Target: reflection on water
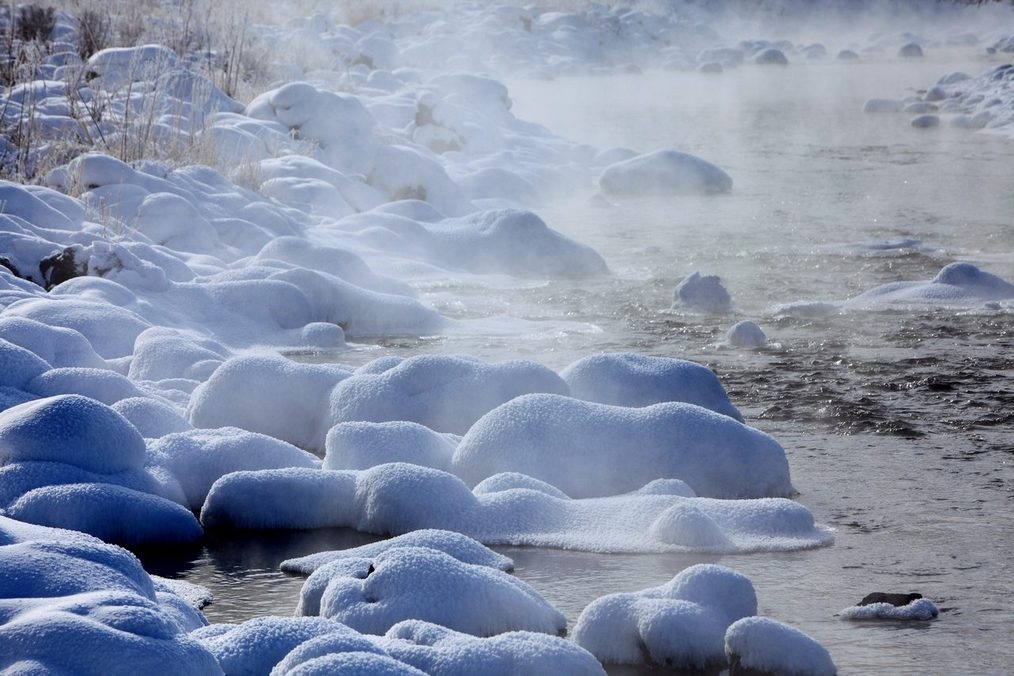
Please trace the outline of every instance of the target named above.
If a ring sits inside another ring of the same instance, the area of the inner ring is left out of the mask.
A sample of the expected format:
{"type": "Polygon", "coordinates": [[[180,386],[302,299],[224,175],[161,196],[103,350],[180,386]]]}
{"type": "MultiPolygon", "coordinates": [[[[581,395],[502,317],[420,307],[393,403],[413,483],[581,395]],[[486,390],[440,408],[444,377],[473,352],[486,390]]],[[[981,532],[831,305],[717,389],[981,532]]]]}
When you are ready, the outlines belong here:
{"type": "MultiPolygon", "coordinates": [[[[604,279],[545,283],[471,277],[434,283],[420,290],[429,302],[461,321],[446,337],[396,341],[322,358],[356,364],[387,354],[470,353],[486,359],[532,358],[557,369],[593,351],[624,350],[696,359],[714,367],[748,421],[777,437],[786,448],[799,496],[818,521],[836,528],[836,546],[804,552],[716,557],[676,555],[607,555],[501,547],[516,562],[516,575],[533,584],[573,622],[587,603],[603,594],[662,584],[693,562],[714,561],[734,567],[754,580],[762,614],[791,623],[825,644],[843,674],[899,672],[924,674],[1003,673],[1014,663],[1010,608],[1014,607],[1014,509],[1014,322],[1009,311],[891,311],[811,319],[777,319],[764,314],[770,305],[804,299],[839,300],[889,281],[930,278],[948,261],[967,260],[1014,280],[1014,171],[1010,141],[960,130],[912,130],[906,116],[871,116],[860,113],[865,98],[898,95],[951,69],[977,74],[986,64],[926,63],[915,64],[815,64],[765,72],[745,68],[706,80],[694,73],[510,83],[516,112],[585,142],[649,149],[669,146],[699,154],[727,168],[736,181],[732,194],[703,199],[637,200],[604,209],[578,194],[539,211],[551,225],[594,246],[605,256],[615,274],[604,279]],[[871,591],[922,592],[943,609],[939,620],[927,623],[846,623],[834,615],[871,591]],[[734,299],[735,317],[688,316],[668,309],[677,280],[695,270],[721,276],[734,299]],[[730,350],[719,345],[726,329],[741,317],[757,319],[774,344],[757,352],[730,350]],[[890,239],[918,239],[922,246],[869,252],[852,243],[890,239]]],[[[359,545],[372,538],[342,530],[245,536],[210,535],[203,549],[172,559],[163,555],[145,560],[151,569],[210,586],[218,599],[206,610],[212,621],[236,621],[267,613],[291,614],[302,580],[278,572],[279,561],[315,551],[359,545]]]]}

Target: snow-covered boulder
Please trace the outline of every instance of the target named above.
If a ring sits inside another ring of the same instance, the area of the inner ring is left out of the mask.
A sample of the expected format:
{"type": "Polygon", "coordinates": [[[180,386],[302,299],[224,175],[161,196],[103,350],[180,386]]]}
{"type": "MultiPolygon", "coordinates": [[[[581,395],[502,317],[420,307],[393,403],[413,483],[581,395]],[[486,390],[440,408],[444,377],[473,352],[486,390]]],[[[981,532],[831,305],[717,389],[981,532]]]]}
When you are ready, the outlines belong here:
{"type": "Polygon", "coordinates": [[[733,498],[783,496],[793,493],[784,451],[774,439],[731,418],[696,405],[681,403],[663,403],[641,408],[629,408],[592,403],[553,394],[533,394],[516,398],[490,412],[473,425],[460,442],[453,459],[452,470],[472,485],[498,472],[520,472],[547,482],[575,498],[611,495],[634,490],[658,478],[677,478],[686,482],[701,496],[733,498]]]}
{"type": "Polygon", "coordinates": [[[5,573],[0,579],[0,643],[0,671],[7,673],[52,673],[93,675],[150,673],[171,674],[222,674],[216,659],[187,634],[207,622],[198,611],[164,585],[155,585],[132,554],[81,533],[29,525],[0,515],[0,567],[5,573]]]}
{"type": "Polygon", "coordinates": [[[616,406],[642,407],[664,402],[683,402],[698,405],[742,421],[742,417],[731,402],[714,372],[702,365],[680,359],[642,355],[634,353],[603,353],[585,357],[569,365],[560,374],[569,386],[571,396],[578,399],[616,406]]]}
{"type": "Polygon", "coordinates": [[[793,627],[773,619],[755,616],[742,618],[728,627],[725,636],[725,650],[733,674],[749,669],[749,673],[784,676],[833,676],[838,672],[828,651],[813,638],[793,627]]]}
{"type": "Polygon", "coordinates": [[[726,335],[726,342],[733,347],[744,348],[755,348],[763,346],[767,341],[767,337],[763,330],[754,322],[750,320],[743,320],[730,327],[726,335]]]}
{"type": "Polygon", "coordinates": [[[946,265],[932,280],[889,283],[875,288],[845,302],[845,306],[851,308],[875,307],[886,305],[965,305],[1014,298],[1014,284],[968,263],[957,262],[946,265]]]}
{"type": "Polygon", "coordinates": [[[731,312],[732,298],[717,275],[701,275],[696,271],[680,281],[673,293],[673,308],[687,308],[695,311],[713,314],[721,314],[731,312]]]}
{"type": "Polygon", "coordinates": [[[211,377],[194,391],[188,412],[189,422],[198,427],[237,427],[275,437],[305,449],[323,450],[325,432],[330,428],[327,402],[331,392],[339,382],[349,377],[349,369],[335,365],[320,365],[300,364],[276,355],[251,355],[231,358],[214,371],[211,377]]]}
{"type": "Polygon", "coordinates": [[[341,558],[318,567],[304,583],[297,612],[303,615],[316,615],[338,619],[344,624],[364,633],[381,634],[402,620],[417,619],[436,623],[454,630],[479,636],[487,636],[512,631],[533,631],[560,635],[566,628],[566,619],[526,583],[496,568],[465,563],[441,551],[422,547],[399,546],[387,549],[371,558],[341,558]]]}
{"type": "Polygon", "coordinates": [[[672,150],[659,150],[622,161],[606,167],[599,179],[599,186],[606,194],[619,196],[636,195],[708,194],[729,192],[732,187],[732,178],[718,166],[692,155],[672,150]]]}
{"type": "Polygon", "coordinates": [[[757,599],[751,580],[728,568],[712,564],[699,564],[684,570],[666,584],[638,592],[610,594],[595,600],[583,610],[574,628],[573,640],[603,662],[615,664],[648,665],[687,670],[716,666],[725,662],[724,639],[728,627],[739,619],[754,615],[757,610],[757,599]]]}
{"type": "Polygon", "coordinates": [[[879,602],[853,606],[842,610],[839,614],[843,619],[854,620],[906,620],[925,621],[936,618],[940,612],[930,599],[924,598],[917,598],[907,604],[898,606],[887,602],[879,602]]]}
{"type": "Polygon", "coordinates": [[[497,363],[489,363],[463,356],[420,355],[399,361],[386,360],[369,363],[335,386],[331,394],[329,418],[332,424],[353,421],[381,422],[398,420],[416,422],[439,432],[464,433],[484,414],[514,397],[533,392],[567,393],[567,384],[554,371],[533,362],[516,360],[497,363]]]}
{"type": "Polygon", "coordinates": [[[390,421],[381,423],[365,422],[349,422],[336,425],[329,430],[325,441],[326,453],[322,466],[327,469],[365,469],[377,465],[392,462],[406,462],[444,470],[448,469],[458,440],[454,435],[438,433],[420,424],[406,421],[390,421]]]}

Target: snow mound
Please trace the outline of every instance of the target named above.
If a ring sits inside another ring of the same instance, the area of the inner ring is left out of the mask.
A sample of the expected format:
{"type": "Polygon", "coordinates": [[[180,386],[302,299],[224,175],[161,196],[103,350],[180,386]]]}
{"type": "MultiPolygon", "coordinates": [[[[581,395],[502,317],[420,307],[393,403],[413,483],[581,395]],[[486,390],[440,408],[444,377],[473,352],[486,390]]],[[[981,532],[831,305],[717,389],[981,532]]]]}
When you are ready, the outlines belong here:
{"type": "Polygon", "coordinates": [[[445,470],[449,467],[458,439],[453,435],[437,433],[421,424],[403,421],[390,421],[381,423],[361,422],[340,423],[331,428],[326,437],[326,454],[323,461],[324,469],[365,469],[377,465],[392,462],[405,462],[445,470]]]}
{"type": "Polygon", "coordinates": [[[931,281],[897,282],[882,285],[846,301],[845,306],[852,309],[873,308],[886,305],[930,305],[961,306],[989,301],[1004,300],[1014,298],[1014,284],[968,263],[958,262],[946,265],[931,281]]]}
{"type": "Polygon", "coordinates": [[[251,355],[231,358],[214,371],[211,377],[193,392],[188,413],[189,421],[197,427],[216,427],[233,426],[281,439],[302,448],[322,451],[324,447],[324,434],[330,427],[327,406],[328,397],[337,384],[349,376],[349,371],[337,365],[320,365],[300,364],[276,355],[251,355]]]}
{"type": "Polygon", "coordinates": [[[146,438],[156,438],[177,432],[183,432],[192,428],[189,423],[172,405],[147,397],[129,397],[118,401],[112,405],[113,409],[127,420],[146,438]]]}
{"type": "Polygon", "coordinates": [[[700,496],[737,498],[790,495],[793,491],[784,451],[774,439],[727,416],[687,403],[663,403],[641,408],[629,408],[593,403],[552,394],[534,394],[518,397],[495,409],[476,422],[462,439],[453,457],[452,470],[472,485],[498,472],[520,472],[547,482],[575,498],[611,495],[632,491],[657,478],[676,478],[687,482],[700,496]]]}
{"type": "Polygon", "coordinates": [[[297,614],[335,618],[362,633],[381,634],[402,620],[417,619],[436,623],[454,630],[479,636],[487,636],[512,631],[533,631],[560,635],[566,629],[566,620],[529,585],[498,569],[465,563],[441,551],[420,547],[399,546],[387,549],[371,558],[341,558],[317,568],[304,583],[297,614]]]}
{"type": "Polygon", "coordinates": [[[781,676],[833,676],[838,672],[827,650],[813,638],[793,627],[769,618],[755,616],[742,618],[729,626],[725,636],[725,651],[733,672],[745,668],[763,674],[777,674],[781,676]]]}
{"type": "Polygon", "coordinates": [[[731,312],[731,297],[718,276],[710,275],[700,276],[699,272],[695,272],[681,280],[674,291],[673,298],[673,308],[684,307],[697,311],[713,314],[721,314],[731,312]]]}
{"type": "Polygon", "coordinates": [[[297,617],[268,617],[255,618],[238,625],[216,624],[198,629],[189,636],[215,658],[224,674],[267,674],[293,650],[302,644],[315,638],[334,634],[345,635],[356,634],[338,621],[323,618],[297,617]]]}
{"type": "Polygon", "coordinates": [[[0,643],[5,647],[0,656],[0,670],[10,673],[111,674],[157,673],[186,675],[223,673],[215,659],[187,634],[190,630],[207,624],[202,615],[169,589],[154,584],[137,559],[126,551],[80,533],[28,525],[0,515],[0,567],[5,571],[0,583],[0,643]]]}
{"type": "Polygon", "coordinates": [[[435,676],[462,676],[480,673],[492,676],[550,673],[577,676],[605,674],[602,668],[592,655],[570,641],[540,633],[524,632],[509,632],[486,638],[478,638],[422,621],[410,620],[394,625],[378,643],[397,659],[435,676]]]}
{"type": "MultiPolygon", "coordinates": [[[[106,368],[106,363],[95,351],[83,335],[76,331],[47,325],[38,321],[4,314],[0,319],[0,339],[19,346],[33,352],[54,368],[67,367],[79,367],[106,368]]],[[[13,364],[3,369],[10,378],[13,371],[13,364]]]]}
{"type": "Polygon", "coordinates": [[[140,433],[122,416],[100,402],[78,395],[59,395],[15,406],[0,413],[0,463],[27,461],[51,461],[73,465],[89,471],[106,474],[142,468],[145,461],[145,445],[140,433]]]}
{"type": "Polygon", "coordinates": [[[235,471],[285,468],[292,467],[316,468],[319,462],[316,457],[285,442],[272,437],[235,428],[224,427],[216,429],[195,429],[166,435],[151,441],[149,448],[149,465],[163,469],[173,476],[182,494],[182,504],[193,510],[200,509],[212,484],[221,477],[235,471]]]}
{"type": "Polygon", "coordinates": [[[3,339],[0,339],[0,386],[25,390],[30,382],[50,369],[50,365],[32,351],[3,339]]]}
{"type": "Polygon", "coordinates": [[[884,602],[846,608],[838,614],[843,618],[850,620],[909,620],[924,621],[936,618],[940,612],[933,602],[925,598],[919,598],[903,606],[897,606],[884,602]]]}
{"type": "Polygon", "coordinates": [[[496,492],[472,493],[458,477],[431,468],[395,463],[359,472],[306,469],[302,468],[229,473],[211,487],[200,516],[204,525],[248,529],[295,529],[345,527],[378,534],[400,534],[426,528],[456,531],[488,545],[503,544],[537,546],[605,552],[714,552],[783,551],[823,546],[833,541],[829,533],[815,525],[811,513],[803,506],[786,499],[724,500],[696,498],[684,483],[672,480],[653,483],[630,494],[606,498],[572,500],[553,495],[551,491],[528,488],[510,488],[496,492]]]}
{"type": "Polygon", "coordinates": [[[687,568],[666,584],[638,592],[611,594],[595,600],[582,611],[574,628],[573,640],[604,663],[637,665],[648,664],[675,669],[700,669],[725,663],[724,637],[729,626],[737,620],[756,614],[757,598],[750,580],[729,568],[712,564],[701,564],[687,568]]]}
{"type": "Polygon", "coordinates": [[[470,357],[421,355],[405,359],[396,364],[385,362],[383,371],[369,364],[338,384],[331,393],[329,418],[332,424],[355,421],[375,422],[400,421],[416,422],[439,432],[464,433],[482,416],[499,405],[515,397],[532,392],[567,393],[567,384],[553,371],[534,362],[518,360],[495,363],[486,363],[470,357]]]}
{"type": "Polygon", "coordinates": [[[726,340],[729,345],[740,348],[755,348],[763,346],[767,341],[767,337],[763,330],[754,322],[750,320],[743,320],[730,327],[726,335],[726,340]]]}
{"type": "Polygon", "coordinates": [[[599,185],[604,193],[617,196],[630,195],[710,194],[729,192],[732,187],[732,179],[719,167],[693,155],[671,150],[659,150],[612,164],[603,171],[599,179],[599,185]]]}
{"type": "Polygon", "coordinates": [[[510,571],[513,567],[512,560],[491,550],[475,540],[456,532],[432,529],[420,529],[402,535],[377,542],[345,550],[321,552],[298,558],[283,561],[280,567],[283,571],[308,575],[326,563],[347,558],[359,558],[372,559],[393,547],[422,547],[442,552],[464,563],[489,567],[504,571],[510,571]]]}
{"type": "Polygon", "coordinates": [[[685,360],[628,353],[603,353],[583,358],[569,365],[560,374],[569,387],[571,396],[578,399],[615,406],[642,407],[664,402],[683,402],[697,405],[742,421],[742,417],[729,400],[725,391],[715,374],[707,367],[685,360]]]}

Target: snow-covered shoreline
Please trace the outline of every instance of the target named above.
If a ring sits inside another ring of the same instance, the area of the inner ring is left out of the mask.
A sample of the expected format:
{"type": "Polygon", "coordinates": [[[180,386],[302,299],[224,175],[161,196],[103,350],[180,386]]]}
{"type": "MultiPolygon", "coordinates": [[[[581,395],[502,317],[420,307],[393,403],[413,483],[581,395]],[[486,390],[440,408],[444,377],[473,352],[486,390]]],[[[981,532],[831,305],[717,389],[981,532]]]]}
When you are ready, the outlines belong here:
{"type": "MultiPolygon", "coordinates": [[[[834,673],[829,656],[812,638],[774,620],[760,621],[751,581],[720,565],[689,568],[666,586],[597,600],[568,641],[560,613],[498,562],[464,560],[491,543],[601,551],[748,553],[828,546],[834,538],[793,495],[789,464],[779,442],[746,423],[711,370],[688,362],[626,353],[591,355],[557,372],[533,360],[485,361],[466,356],[381,357],[361,366],[295,363],[278,353],[315,351],[338,356],[366,341],[442,334],[458,324],[419,296],[419,283],[462,276],[583,279],[610,275],[605,256],[540,219],[537,207],[557,195],[598,185],[605,201],[653,192],[720,199],[736,182],[712,161],[668,149],[593,148],[514,116],[508,90],[491,72],[548,78],[657,69],[768,68],[784,59],[791,68],[848,48],[860,58],[888,58],[917,37],[903,32],[840,45],[722,38],[699,7],[659,14],[617,6],[564,11],[470,4],[344,27],[323,14],[257,29],[282,44],[312,43],[335,59],[330,71],[273,63],[291,74],[242,105],[176,53],[159,45],[103,50],[83,60],[64,50],[49,54],[32,79],[4,91],[5,162],[17,156],[32,182],[0,181],[0,567],[13,573],[0,587],[0,667],[27,672],[332,673],[600,672],[602,662],[695,668],[735,661],[757,668],[834,673]],[[306,582],[302,618],[261,618],[239,625],[208,625],[197,607],[202,593],[148,576],[134,557],[118,547],[192,542],[209,528],[350,528],[391,536],[442,528],[448,534],[328,560],[306,582]],[[167,153],[161,157],[115,157],[139,136],[167,153]],[[179,162],[167,151],[180,146],[211,154],[208,164],[179,162]],[[763,648],[773,641],[800,657],[783,665],[763,648]],[[77,156],[54,161],[70,133],[79,145],[77,156]],[[13,128],[33,130],[33,144],[20,150],[13,128]]],[[[771,315],[925,305],[998,308],[1014,299],[1014,285],[969,264],[953,263],[928,282],[897,282],[838,303],[801,304],[790,298],[771,315]]],[[[974,121],[986,106],[1006,111],[972,127],[1011,125],[1006,68],[975,78],[949,78],[937,93],[974,121]]],[[[968,47],[951,30],[921,40],[926,49],[968,47]]],[[[72,25],[62,15],[55,41],[70,44],[72,25]]]]}

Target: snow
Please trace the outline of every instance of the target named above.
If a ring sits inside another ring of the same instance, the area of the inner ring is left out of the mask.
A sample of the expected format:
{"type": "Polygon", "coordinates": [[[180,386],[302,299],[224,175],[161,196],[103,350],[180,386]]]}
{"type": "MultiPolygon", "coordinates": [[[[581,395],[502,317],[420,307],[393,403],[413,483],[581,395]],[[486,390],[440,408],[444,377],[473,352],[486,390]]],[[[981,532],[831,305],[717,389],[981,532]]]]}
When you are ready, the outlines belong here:
{"type": "Polygon", "coordinates": [[[909,620],[924,621],[936,618],[940,612],[930,599],[920,598],[912,601],[904,606],[897,606],[884,602],[846,608],[838,614],[844,619],[853,620],[909,620]]]}
{"type": "Polygon", "coordinates": [[[355,421],[381,422],[402,420],[419,423],[439,432],[464,433],[482,416],[499,405],[516,397],[531,392],[567,393],[567,384],[553,371],[535,362],[519,360],[491,363],[464,356],[421,355],[405,359],[396,364],[385,360],[383,371],[368,364],[335,386],[330,395],[329,419],[332,424],[355,421]]]}
{"type": "Polygon", "coordinates": [[[110,408],[92,399],[77,395],[60,395],[21,404],[0,413],[0,462],[5,463],[24,461],[49,461],[70,464],[92,472],[110,474],[143,467],[145,460],[144,440],[138,432],[127,420],[110,408]]]}
{"type": "Polygon", "coordinates": [[[731,311],[731,297],[721,282],[719,277],[712,275],[701,275],[696,271],[680,281],[673,293],[673,308],[685,308],[710,314],[723,314],[731,311]]]}
{"type": "Polygon", "coordinates": [[[472,485],[498,472],[520,472],[547,482],[575,498],[613,495],[634,490],[657,478],[678,478],[688,483],[698,495],[731,498],[782,496],[793,494],[783,448],[772,438],[727,416],[692,404],[662,403],[636,409],[588,402],[559,395],[535,394],[516,398],[486,414],[467,431],[454,454],[451,470],[472,485]]]}
{"type": "Polygon", "coordinates": [[[792,676],[833,676],[838,672],[827,650],[814,639],[795,628],[776,620],[764,617],[745,617],[729,626],[725,636],[725,652],[730,662],[738,668],[752,669],[758,672],[792,676]]]}
{"type": "Polygon", "coordinates": [[[732,189],[732,178],[715,165],[695,156],[673,150],[659,150],[615,163],[605,168],[599,179],[599,186],[605,194],[618,196],[659,194],[665,195],[726,193],[732,189]]]}
{"type": "Polygon", "coordinates": [[[743,320],[730,327],[726,335],[726,340],[729,345],[740,348],[755,348],[763,346],[767,341],[767,337],[764,331],[753,320],[743,320]]]}
{"type": "Polygon", "coordinates": [[[395,537],[386,539],[378,542],[344,550],[320,552],[295,559],[284,560],[280,567],[283,571],[308,575],[326,563],[347,558],[362,558],[371,559],[393,547],[421,547],[442,552],[464,563],[489,567],[504,571],[510,571],[513,567],[513,562],[508,558],[495,552],[469,537],[450,531],[431,529],[420,529],[395,537]]]}
{"type": "Polygon", "coordinates": [[[724,640],[726,631],[733,622],[755,614],[757,610],[757,599],[751,580],[728,568],[713,564],[698,564],[684,570],[666,584],[637,592],[612,594],[598,598],[583,610],[574,628],[573,640],[603,662],[615,664],[648,664],[677,669],[701,669],[725,663],[724,640]]]}
{"type": "Polygon", "coordinates": [[[931,281],[897,282],[882,285],[848,300],[844,306],[848,308],[875,308],[881,306],[914,305],[958,305],[980,304],[985,301],[1014,299],[1014,284],[968,263],[958,262],[946,265],[931,281]]]}
{"type": "Polygon", "coordinates": [[[686,360],[663,357],[657,357],[628,353],[604,353],[585,357],[567,366],[560,374],[570,388],[570,395],[578,399],[617,406],[642,407],[664,402],[683,402],[697,405],[742,421],[742,417],[730,401],[719,380],[709,368],[686,360]]]}
{"type": "Polygon", "coordinates": [[[653,482],[635,493],[605,498],[565,499],[543,489],[519,488],[472,493],[458,477],[434,469],[394,462],[358,472],[301,468],[229,473],[213,484],[200,514],[204,526],[249,529],[299,529],[345,527],[378,534],[401,534],[428,528],[455,531],[488,545],[503,544],[537,546],[600,552],[716,552],[783,551],[823,546],[833,541],[829,533],[814,524],[812,515],[805,507],[786,499],[722,500],[698,498],[680,481],[653,482]]]}
{"type": "Polygon", "coordinates": [[[187,634],[194,628],[206,624],[200,613],[165,585],[155,585],[136,558],[124,550],[80,533],[25,524],[0,515],[0,566],[6,572],[0,583],[0,642],[5,646],[0,656],[0,669],[14,673],[64,673],[115,674],[154,673],[181,674],[217,674],[222,672],[214,658],[187,634]]]}
{"type": "Polygon", "coordinates": [[[498,569],[465,563],[443,552],[423,547],[396,546],[388,548],[370,558],[344,558],[335,560],[317,568],[303,584],[297,614],[336,618],[344,624],[363,633],[382,634],[395,624],[406,619],[424,620],[458,631],[479,636],[487,636],[512,631],[533,631],[561,635],[566,627],[565,617],[551,606],[529,585],[498,569]]]}
{"type": "Polygon", "coordinates": [[[326,453],[322,466],[327,469],[365,469],[377,465],[392,462],[406,462],[444,470],[448,469],[458,440],[454,435],[437,433],[420,424],[404,421],[379,422],[349,422],[336,425],[329,430],[325,441],[326,453]]]}

